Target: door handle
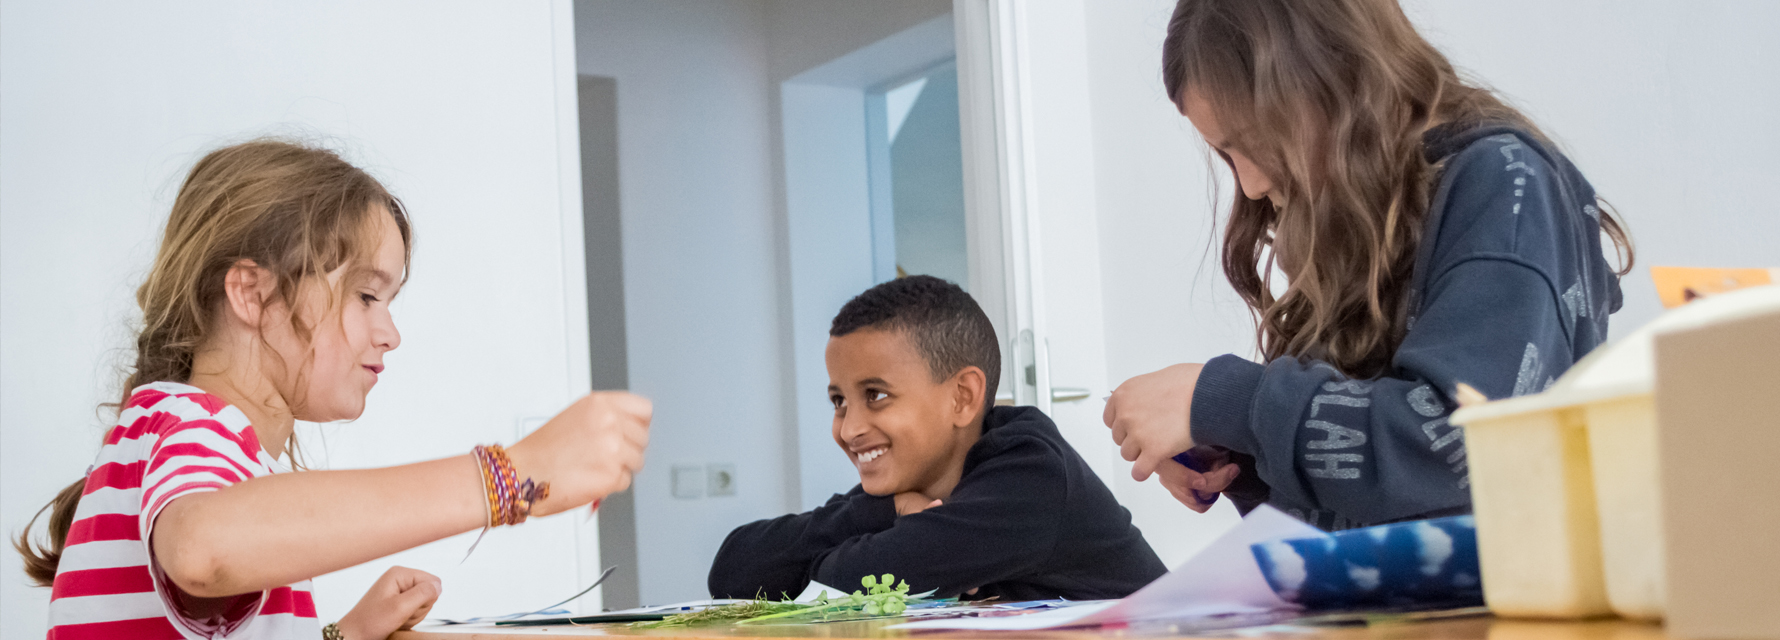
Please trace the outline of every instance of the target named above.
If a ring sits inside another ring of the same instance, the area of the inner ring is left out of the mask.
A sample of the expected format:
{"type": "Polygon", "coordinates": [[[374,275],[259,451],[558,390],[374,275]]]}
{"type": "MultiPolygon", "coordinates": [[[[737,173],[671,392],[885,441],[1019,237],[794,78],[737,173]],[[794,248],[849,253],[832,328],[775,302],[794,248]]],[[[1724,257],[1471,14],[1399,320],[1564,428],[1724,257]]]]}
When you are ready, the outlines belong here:
{"type": "MultiPolygon", "coordinates": [[[[1067,402],[1083,400],[1091,396],[1091,390],[1085,388],[1064,387],[1051,389],[1052,402],[1067,402]]],[[[1012,406],[1015,402],[1014,395],[1006,390],[997,393],[995,405],[1000,406],[1012,406]]]]}
{"type": "Polygon", "coordinates": [[[1051,390],[1051,398],[1053,402],[1067,402],[1083,400],[1091,396],[1091,390],[1086,388],[1068,387],[1053,387],[1051,390]]]}

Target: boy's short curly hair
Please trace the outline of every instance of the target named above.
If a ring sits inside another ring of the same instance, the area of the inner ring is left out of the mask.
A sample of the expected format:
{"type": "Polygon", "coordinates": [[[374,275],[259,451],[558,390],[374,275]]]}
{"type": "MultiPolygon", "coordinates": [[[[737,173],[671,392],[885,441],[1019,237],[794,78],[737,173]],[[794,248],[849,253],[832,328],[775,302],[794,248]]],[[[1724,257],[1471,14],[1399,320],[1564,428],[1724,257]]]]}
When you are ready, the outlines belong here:
{"type": "Polygon", "coordinates": [[[842,337],[862,329],[898,330],[906,334],[927,363],[933,380],[942,382],[967,366],[978,366],[985,374],[985,407],[992,406],[1000,379],[1001,356],[999,342],[990,320],[973,298],[956,284],[932,276],[916,275],[892,280],[872,287],[846,303],[832,321],[830,337],[842,337]]]}

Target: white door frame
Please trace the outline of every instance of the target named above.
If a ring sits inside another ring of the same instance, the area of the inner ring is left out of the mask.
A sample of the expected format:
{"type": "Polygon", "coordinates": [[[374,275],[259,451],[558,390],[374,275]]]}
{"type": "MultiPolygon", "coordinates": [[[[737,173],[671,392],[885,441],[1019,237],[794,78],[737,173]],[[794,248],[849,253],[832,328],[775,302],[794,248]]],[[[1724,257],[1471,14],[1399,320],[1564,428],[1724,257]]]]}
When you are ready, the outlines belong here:
{"type": "Polygon", "coordinates": [[[971,287],[1008,345],[1004,358],[1002,389],[1011,391],[1013,404],[1036,406],[1049,414],[1052,408],[1053,391],[1048,359],[1039,218],[1035,213],[1035,157],[1032,147],[1030,69],[1024,4],[1018,0],[954,0],[960,95],[961,133],[964,145],[967,239],[971,255],[971,287]]]}

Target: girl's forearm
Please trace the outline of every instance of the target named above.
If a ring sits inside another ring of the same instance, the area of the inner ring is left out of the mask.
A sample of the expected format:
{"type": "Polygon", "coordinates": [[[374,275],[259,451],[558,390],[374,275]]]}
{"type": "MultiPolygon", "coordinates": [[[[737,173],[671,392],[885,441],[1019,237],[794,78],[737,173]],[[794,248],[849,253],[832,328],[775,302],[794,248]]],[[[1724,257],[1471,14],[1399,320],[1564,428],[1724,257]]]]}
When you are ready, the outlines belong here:
{"type": "Polygon", "coordinates": [[[483,526],[489,516],[480,472],[472,456],[463,456],[381,469],[289,473],[257,478],[218,491],[192,495],[175,500],[162,511],[155,524],[152,543],[158,563],[180,587],[196,597],[216,597],[265,590],[322,575],[483,526]]]}

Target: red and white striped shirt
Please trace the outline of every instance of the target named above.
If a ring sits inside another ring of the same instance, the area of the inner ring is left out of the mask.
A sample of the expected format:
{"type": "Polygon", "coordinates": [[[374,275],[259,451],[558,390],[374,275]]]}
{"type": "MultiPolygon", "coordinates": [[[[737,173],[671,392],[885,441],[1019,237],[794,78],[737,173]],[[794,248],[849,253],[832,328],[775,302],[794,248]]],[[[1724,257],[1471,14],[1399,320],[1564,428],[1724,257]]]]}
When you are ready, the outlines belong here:
{"type": "Polygon", "coordinates": [[[221,399],[189,385],[159,381],[135,389],[106,438],[88,478],[69,533],[52,590],[48,639],[127,638],[166,640],[232,638],[278,639],[319,638],[320,630],[308,581],[206,604],[204,613],[192,613],[176,603],[188,600],[151,559],[150,535],[157,515],[173,500],[278,472],[282,468],[262,447],[245,414],[221,399]]]}

